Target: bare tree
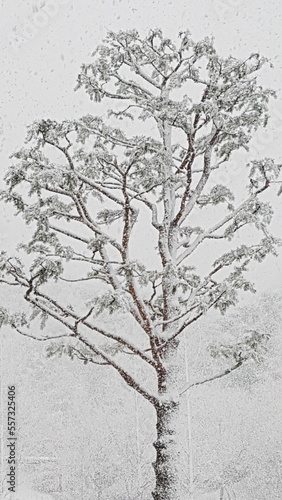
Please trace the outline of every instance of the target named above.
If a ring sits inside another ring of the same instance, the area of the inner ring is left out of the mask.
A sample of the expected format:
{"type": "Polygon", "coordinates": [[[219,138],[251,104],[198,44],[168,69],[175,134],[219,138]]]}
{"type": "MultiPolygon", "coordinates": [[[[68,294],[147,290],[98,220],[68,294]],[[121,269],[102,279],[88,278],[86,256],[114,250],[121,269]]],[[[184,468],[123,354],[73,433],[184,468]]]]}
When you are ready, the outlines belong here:
{"type": "MultiPolygon", "coordinates": [[[[48,348],[50,355],[65,353],[86,363],[105,365],[105,370],[112,368],[155,409],[157,438],[154,443],[156,454],[154,465],[156,483],[153,495],[154,500],[179,500],[179,399],[185,388],[180,387],[178,353],[182,335],[189,334],[189,326],[214,307],[223,312],[237,301],[238,290],[254,290],[245,275],[250,261],[260,262],[270,253],[274,254],[277,241],[268,231],[273,209],[263,196],[277,180],[282,167],[269,158],[251,161],[242,171],[242,181],[237,192],[229,185],[218,183],[218,173],[229,168],[232,153],[247,146],[257,127],[266,126],[268,102],[275,92],[258,85],[257,74],[267,60],[255,53],[243,60],[218,55],[210,38],[194,43],[188,31],[180,33],[177,45],[165,37],[159,29],[143,38],[133,30],[109,34],[93,55],[93,62],[83,65],[76,88],[84,88],[93,101],[112,100],[117,104],[108,117],[121,120],[121,129],[109,125],[100,117],[88,115],[76,120],[66,120],[61,123],[49,119],[33,122],[28,131],[27,146],[14,154],[14,163],[6,174],[7,189],[1,194],[4,202],[13,202],[27,224],[35,225],[35,232],[27,243],[20,248],[33,257],[30,267],[18,257],[1,254],[2,283],[20,288],[32,310],[31,314],[2,312],[3,320],[23,335],[43,341],[53,341],[48,348]],[[105,312],[114,315],[121,312],[131,318],[135,325],[130,335],[118,334],[109,326],[99,324],[99,314],[105,312]],[[54,335],[34,335],[31,322],[41,316],[43,326],[48,318],[60,325],[61,331],[54,335]],[[261,237],[252,244],[232,245],[232,237],[248,226],[261,237]],[[146,243],[152,255],[152,266],[135,257],[141,234],[152,235],[146,243]],[[70,287],[79,284],[87,288],[90,299],[83,305],[68,298],[70,287]],[[147,384],[138,379],[128,360],[138,359],[148,373],[147,384]],[[128,125],[133,129],[139,119],[145,128],[150,126],[150,135],[132,135],[128,125]],[[196,268],[194,257],[203,246],[206,258],[196,268]],[[101,285],[100,290],[93,284],[98,281],[101,285]]],[[[228,364],[224,373],[215,375],[213,379],[230,373],[252,357],[264,338],[254,331],[245,340],[245,349],[220,346],[228,364]]]]}

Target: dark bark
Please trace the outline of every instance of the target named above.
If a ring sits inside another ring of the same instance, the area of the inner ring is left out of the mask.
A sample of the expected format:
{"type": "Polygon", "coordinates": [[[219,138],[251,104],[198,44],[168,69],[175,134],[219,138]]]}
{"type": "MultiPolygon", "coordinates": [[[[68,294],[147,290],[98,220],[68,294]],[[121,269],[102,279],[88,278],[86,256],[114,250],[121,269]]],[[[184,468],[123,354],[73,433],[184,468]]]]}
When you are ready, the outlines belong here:
{"type": "Polygon", "coordinates": [[[156,407],[156,424],[157,438],[154,443],[154,447],[156,451],[156,459],[153,464],[156,480],[155,489],[152,494],[154,500],[180,500],[180,482],[179,465],[180,461],[179,430],[179,416],[180,418],[178,375],[179,371],[178,358],[178,342],[174,342],[162,352],[162,368],[159,372],[158,377],[158,381],[159,403],[156,407]]]}
{"type": "Polygon", "coordinates": [[[179,442],[177,434],[179,414],[179,402],[169,402],[163,404],[156,410],[157,416],[157,438],[154,444],[156,451],[156,460],[153,464],[156,480],[155,489],[152,495],[155,500],[179,500],[180,496],[179,488],[180,484],[179,477],[179,442]]]}

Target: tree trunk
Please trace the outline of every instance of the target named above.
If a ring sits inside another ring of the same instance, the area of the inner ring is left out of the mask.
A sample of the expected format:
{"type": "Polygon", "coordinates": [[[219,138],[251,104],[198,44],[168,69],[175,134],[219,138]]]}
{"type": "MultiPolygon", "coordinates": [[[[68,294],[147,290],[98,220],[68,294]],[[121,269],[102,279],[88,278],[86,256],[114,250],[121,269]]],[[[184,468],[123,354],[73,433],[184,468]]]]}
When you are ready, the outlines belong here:
{"type": "Polygon", "coordinates": [[[156,483],[154,492],[152,494],[154,500],[180,500],[179,462],[179,446],[177,433],[178,429],[179,415],[179,403],[163,404],[157,411],[157,440],[153,443],[156,450],[156,460],[153,465],[155,471],[156,483]]]}
{"type": "Polygon", "coordinates": [[[178,360],[177,349],[178,343],[174,343],[164,355],[164,359],[166,368],[159,376],[159,395],[161,403],[156,409],[157,423],[156,421],[157,438],[154,444],[156,451],[156,459],[153,465],[155,473],[156,483],[154,492],[152,494],[154,500],[180,500],[180,445],[179,440],[180,410],[178,380],[178,360]]]}

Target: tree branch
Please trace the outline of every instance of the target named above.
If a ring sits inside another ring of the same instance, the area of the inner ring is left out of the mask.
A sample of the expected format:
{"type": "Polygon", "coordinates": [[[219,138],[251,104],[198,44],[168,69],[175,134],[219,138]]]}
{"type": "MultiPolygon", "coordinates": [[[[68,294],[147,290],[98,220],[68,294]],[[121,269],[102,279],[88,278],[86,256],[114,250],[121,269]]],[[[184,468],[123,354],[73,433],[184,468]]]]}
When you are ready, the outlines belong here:
{"type": "MultiPolygon", "coordinates": [[[[110,333],[105,330],[90,323],[87,320],[93,309],[93,308],[85,315],[87,316],[80,317],[72,311],[68,310],[61,306],[58,302],[37,290],[33,291],[37,296],[42,298],[57,308],[61,312],[64,317],[69,316],[74,320],[75,324],[71,328],[75,335],[77,332],[77,327],[79,323],[82,324],[94,332],[98,333],[105,337],[115,341],[124,346],[139,356],[143,360],[155,368],[155,362],[139,349],[128,341],[117,335],[110,333]]],[[[40,308],[42,308],[40,303],[36,302],[35,304],[40,308]]]]}
{"type": "Polygon", "coordinates": [[[70,337],[68,338],[74,337],[74,334],[64,334],[55,336],[37,337],[31,334],[29,334],[23,331],[18,327],[15,324],[11,323],[11,327],[17,331],[20,335],[30,338],[37,341],[43,341],[56,340],[61,338],[70,337]]]}
{"type": "Polygon", "coordinates": [[[184,394],[185,392],[189,390],[193,387],[201,385],[223,377],[231,373],[243,365],[243,360],[238,362],[234,365],[234,366],[225,370],[225,371],[221,373],[204,380],[196,382],[192,384],[187,386],[186,388],[181,390],[180,395],[180,396],[184,394]]]}
{"type": "Polygon", "coordinates": [[[132,376],[119,365],[109,356],[97,347],[92,346],[92,344],[86,339],[80,335],[76,337],[85,345],[95,354],[99,356],[112,366],[116,370],[129,386],[136,390],[140,394],[154,406],[158,406],[159,402],[157,397],[151,394],[144,389],[132,376]]]}
{"type": "MultiPolygon", "coordinates": [[[[178,265],[185,259],[193,253],[194,251],[204,239],[213,238],[220,239],[225,236],[217,236],[212,234],[223,227],[223,226],[236,217],[241,210],[244,209],[251,200],[255,200],[256,195],[252,195],[242,203],[231,213],[225,217],[220,221],[216,224],[210,228],[202,232],[188,247],[182,254],[178,256],[177,261],[178,265]]],[[[183,242],[182,246],[187,243],[183,242]]]]}
{"type": "MultiPolygon", "coordinates": [[[[181,214],[178,214],[178,218],[177,222],[182,223],[188,216],[191,212],[198,198],[202,192],[209,178],[212,169],[211,164],[211,158],[213,147],[215,143],[219,133],[220,132],[213,127],[213,130],[210,135],[210,140],[205,150],[204,157],[204,164],[202,174],[192,195],[188,198],[188,202],[184,204],[181,208],[181,214]]],[[[186,194],[187,189],[185,192],[186,193],[184,203],[188,195],[188,191],[186,194]]]]}

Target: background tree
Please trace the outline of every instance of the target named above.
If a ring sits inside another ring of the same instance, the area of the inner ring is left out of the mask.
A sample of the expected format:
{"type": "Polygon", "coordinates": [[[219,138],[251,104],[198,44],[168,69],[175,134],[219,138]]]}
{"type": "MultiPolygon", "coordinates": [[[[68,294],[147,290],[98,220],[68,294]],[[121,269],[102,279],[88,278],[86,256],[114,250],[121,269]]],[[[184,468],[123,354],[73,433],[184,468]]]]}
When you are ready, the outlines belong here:
{"type": "MultiPolygon", "coordinates": [[[[42,328],[50,318],[48,334],[40,339],[53,340],[48,347],[49,355],[66,354],[87,363],[104,365],[117,371],[123,380],[151,404],[156,414],[157,438],[154,443],[156,458],[154,465],[156,485],[153,495],[155,500],[178,500],[180,496],[179,463],[180,381],[179,345],[182,337],[192,324],[214,307],[224,312],[237,301],[239,290],[255,291],[245,274],[251,261],[261,262],[270,252],[274,254],[277,241],[268,231],[273,211],[265,196],[272,183],[276,182],[282,167],[269,158],[251,161],[243,171],[237,187],[218,184],[217,174],[228,167],[231,154],[247,146],[256,129],[267,124],[267,106],[273,91],[264,88],[257,82],[257,73],[267,61],[257,53],[243,60],[219,57],[210,38],[194,43],[188,31],[180,33],[177,46],[157,29],[142,39],[135,30],[110,34],[93,55],[93,62],[82,66],[77,88],[83,88],[96,103],[106,99],[117,101],[115,109],[109,111],[109,116],[122,121],[121,128],[109,126],[102,117],[89,115],[60,123],[50,119],[38,121],[29,127],[27,141],[31,144],[13,155],[15,161],[6,175],[7,189],[2,192],[2,200],[13,203],[34,231],[28,242],[20,245],[20,252],[29,254],[28,260],[1,254],[2,282],[21,288],[32,312],[12,314],[3,309],[2,319],[23,335],[36,337],[31,325],[40,319],[42,328]],[[123,335],[117,322],[107,320],[107,315],[119,311],[130,318],[130,335],[123,335]],[[246,235],[246,228],[254,234],[253,244],[231,244],[234,234],[246,235]],[[80,297],[71,290],[80,283],[80,297]],[[145,237],[149,250],[145,256],[143,247],[145,237]],[[136,365],[145,376],[137,377],[136,365]],[[133,125],[136,129],[137,135],[130,133],[133,125]]],[[[260,349],[266,337],[254,331],[237,346],[222,346],[221,352],[228,364],[223,374],[227,374],[239,367],[260,349]]]]}
{"type": "MultiPolygon", "coordinates": [[[[257,294],[248,304],[231,310],[223,318],[216,318],[216,312],[201,320],[191,328],[189,338],[185,340],[189,347],[188,363],[190,367],[190,388],[186,393],[190,398],[192,418],[192,440],[195,498],[202,498],[200,492],[218,490],[215,498],[219,498],[220,489],[227,489],[232,497],[232,489],[237,498],[264,498],[267,493],[274,498],[280,498],[282,485],[276,468],[280,460],[281,439],[277,417],[282,412],[278,394],[281,390],[281,369],[280,365],[281,351],[281,294],[257,294]],[[255,330],[265,335],[265,341],[244,366],[230,377],[216,377],[218,373],[223,373],[227,362],[222,353],[241,345],[242,333],[247,334],[255,330]],[[209,352],[221,357],[216,365],[209,352]],[[201,380],[210,380],[210,383],[197,384],[201,380]],[[270,481],[274,486],[270,492],[270,481]]],[[[188,458],[186,455],[185,463],[188,470],[188,458]]]]}

